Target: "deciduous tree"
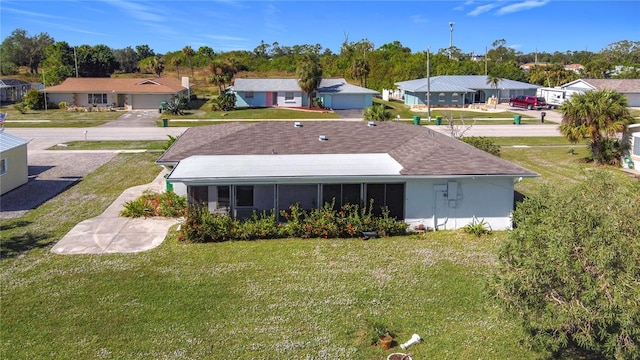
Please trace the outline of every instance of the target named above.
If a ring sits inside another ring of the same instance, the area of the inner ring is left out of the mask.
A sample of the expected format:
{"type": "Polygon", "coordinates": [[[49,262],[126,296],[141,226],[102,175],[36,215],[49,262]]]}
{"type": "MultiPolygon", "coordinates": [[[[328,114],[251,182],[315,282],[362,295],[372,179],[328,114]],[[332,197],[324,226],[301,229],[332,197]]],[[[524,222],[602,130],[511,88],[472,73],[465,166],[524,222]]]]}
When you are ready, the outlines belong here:
{"type": "Polygon", "coordinates": [[[640,245],[640,221],[635,221],[640,213],[640,185],[599,170],[584,181],[571,187],[547,186],[537,193],[531,194],[518,206],[513,215],[514,228],[499,252],[499,269],[493,283],[495,295],[508,311],[521,321],[532,343],[553,352],[554,358],[609,359],[640,359],[640,245]]]}

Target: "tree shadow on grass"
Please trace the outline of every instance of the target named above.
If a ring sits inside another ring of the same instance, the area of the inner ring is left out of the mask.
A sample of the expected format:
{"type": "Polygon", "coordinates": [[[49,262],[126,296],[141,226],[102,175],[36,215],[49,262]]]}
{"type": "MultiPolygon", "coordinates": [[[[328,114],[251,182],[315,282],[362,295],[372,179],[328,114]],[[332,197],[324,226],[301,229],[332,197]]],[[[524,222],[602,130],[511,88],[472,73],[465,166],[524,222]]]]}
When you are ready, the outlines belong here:
{"type": "Polygon", "coordinates": [[[54,243],[54,240],[46,233],[35,234],[30,232],[27,232],[7,237],[4,237],[0,243],[0,260],[16,257],[25,252],[33,249],[49,247],[54,243]]]}

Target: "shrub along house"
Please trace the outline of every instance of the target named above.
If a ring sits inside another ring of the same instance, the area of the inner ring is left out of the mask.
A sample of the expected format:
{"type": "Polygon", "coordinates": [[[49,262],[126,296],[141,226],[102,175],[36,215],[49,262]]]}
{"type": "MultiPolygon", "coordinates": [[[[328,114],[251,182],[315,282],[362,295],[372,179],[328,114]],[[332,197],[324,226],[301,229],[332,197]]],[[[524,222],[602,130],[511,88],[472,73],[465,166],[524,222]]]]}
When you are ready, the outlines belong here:
{"type": "Polygon", "coordinates": [[[502,102],[519,95],[536,95],[536,91],[539,86],[522,82],[502,78],[497,85],[497,89],[493,84],[487,83],[489,77],[485,75],[444,75],[431,77],[428,85],[427,78],[398,82],[394,85],[404,94],[404,104],[410,106],[427,104],[426,97],[428,90],[430,94],[430,105],[434,107],[465,107],[470,104],[479,103],[486,103],[490,97],[498,97],[502,102]]]}
{"type": "Polygon", "coordinates": [[[148,110],[160,108],[162,102],[167,102],[177,97],[190,95],[189,77],[183,77],[182,80],[168,77],[158,78],[68,78],[58,85],[41,90],[46,93],[49,101],[54,103],[67,102],[73,105],[83,107],[107,107],[113,104],[117,107],[126,110],[148,110]]]}
{"type": "MultiPolygon", "coordinates": [[[[299,86],[297,79],[270,78],[237,78],[234,82],[233,89],[236,95],[236,108],[255,107],[299,107],[308,106],[309,102],[306,95],[299,86]]],[[[322,101],[324,107],[338,110],[343,109],[363,109],[372,105],[373,97],[379,92],[347,83],[345,79],[322,79],[316,94],[322,101]]]]}
{"type": "Polygon", "coordinates": [[[425,127],[389,122],[374,123],[346,121],[279,122],[236,123],[190,128],[157,160],[158,164],[174,168],[167,178],[178,194],[187,196],[189,203],[205,203],[211,212],[228,211],[236,218],[246,218],[256,211],[287,209],[292,204],[298,203],[304,209],[316,208],[334,200],[336,208],[346,204],[367,204],[373,199],[374,211],[379,214],[382,206],[386,206],[393,217],[405,220],[411,227],[419,224],[438,229],[454,229],[463,227],[475,219],[484,220],[494,229],[511,228],[510,214],[514,203],[514,178],[539,176],[528,170],[425,127]]]}

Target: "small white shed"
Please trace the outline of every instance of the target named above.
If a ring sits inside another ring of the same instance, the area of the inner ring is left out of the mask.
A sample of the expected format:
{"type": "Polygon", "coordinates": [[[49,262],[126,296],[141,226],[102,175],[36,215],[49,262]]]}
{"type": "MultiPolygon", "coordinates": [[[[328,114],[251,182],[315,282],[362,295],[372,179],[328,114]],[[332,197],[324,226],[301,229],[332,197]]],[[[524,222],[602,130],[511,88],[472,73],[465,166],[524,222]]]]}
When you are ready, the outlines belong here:
{"type": "Polygon", "coordinates": [[[22,139],[0,130],[0,195],[8,192],[28,182],[27,140],[22,139]]]}

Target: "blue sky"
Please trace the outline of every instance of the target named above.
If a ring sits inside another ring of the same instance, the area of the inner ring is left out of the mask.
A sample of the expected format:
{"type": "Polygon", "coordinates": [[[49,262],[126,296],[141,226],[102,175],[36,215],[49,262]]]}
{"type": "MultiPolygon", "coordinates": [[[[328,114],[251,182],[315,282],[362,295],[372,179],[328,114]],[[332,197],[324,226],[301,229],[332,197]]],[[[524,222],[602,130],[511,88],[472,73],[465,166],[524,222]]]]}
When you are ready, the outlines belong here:
{"type": "Polygon", "coordinates": [[[466,1],[351,1],[326,0],[268,1],[215,0],[183,1],[155,0],[73,0],[63,1],[1,0],[0,5],[0,38],[4,38],[17,28],[25,29],[32,36],[45,31],[57,41],[67,41],[71,46],[104,44],[115,49],[146,44],[158,53],[181,50],[186,44],[196,49],[204,45],[212,47],[215,51],[252,50],[263,40],[269,44],[277,41],[280,45],[319,44],[337,53],[345,37],[354,42],[367,37],[376,47],[397,40],[414,51],[423,51],[430,47],[433,52],[449,46],[450,34],[449,22],[454,22],[453,44],[465,52],[483,53],[496,39],[505,39],[508,45],[521,52],[579,50],[600,51],[611,43],[622,40],[640,41],[640,0],[612,1],[522,0],[466,1]]]}

